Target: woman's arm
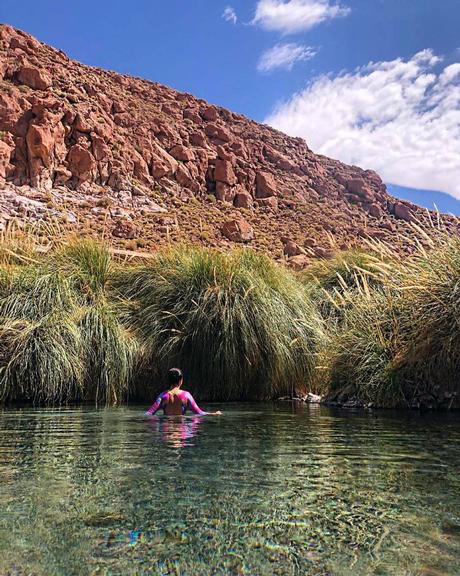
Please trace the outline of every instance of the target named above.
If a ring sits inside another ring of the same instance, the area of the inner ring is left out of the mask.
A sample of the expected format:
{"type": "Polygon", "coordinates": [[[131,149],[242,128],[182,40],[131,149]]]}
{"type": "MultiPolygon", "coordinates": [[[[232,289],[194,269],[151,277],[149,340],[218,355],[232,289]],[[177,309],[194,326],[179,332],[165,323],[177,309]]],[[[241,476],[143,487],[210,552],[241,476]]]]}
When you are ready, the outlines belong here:
{"type": "Polygon", "coordinates": [[[220,411],[212,413],[203,411],[197,404],[190,392],[187,392],[187,406],[190,410],[196,414],[201,415],[220,415],[221,413],[220,411]]]}
{"type": "Polygon", "coordinates": [[[163,399],[163,393],[158,396],[158,397],[152,405],[145,413],[145,415],[149,415],[150,416],[155,414],[161,407],[163,399]]]}

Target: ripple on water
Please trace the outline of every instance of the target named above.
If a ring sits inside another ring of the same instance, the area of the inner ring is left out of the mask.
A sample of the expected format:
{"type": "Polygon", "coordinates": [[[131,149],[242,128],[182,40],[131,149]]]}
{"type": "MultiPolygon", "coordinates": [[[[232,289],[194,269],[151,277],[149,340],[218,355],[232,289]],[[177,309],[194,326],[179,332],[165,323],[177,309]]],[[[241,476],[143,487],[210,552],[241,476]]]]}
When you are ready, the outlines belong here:
{"type": "Polygon", "coordinates": [[[454,416],[427,416],[334,412],[321,408],[292,410],[290,406],[226,406],[223,418],[142,418],[140,408],[96,410],[6,410],[0,413],[0,574],[68,575],[79,574],[282,575],[455,575],[460,564],[459,468],[460,462],[460,420],[454,416]]]}

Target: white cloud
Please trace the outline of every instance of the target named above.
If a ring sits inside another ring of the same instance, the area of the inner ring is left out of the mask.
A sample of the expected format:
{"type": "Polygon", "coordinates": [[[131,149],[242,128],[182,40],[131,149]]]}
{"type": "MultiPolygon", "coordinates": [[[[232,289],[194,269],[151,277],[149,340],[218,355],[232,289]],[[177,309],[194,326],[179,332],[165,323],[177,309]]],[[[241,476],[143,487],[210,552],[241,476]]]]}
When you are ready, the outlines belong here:
{"type": "Polygon", "coordinates": [[[228,22],[231,22],[232,24],[236,24],[238,19],[235,11],[233,7],[229,6],[227,6],[224,11],[222,15],[222,18],[228,22]]]}
{"type": "Polygon", "coordinates": [[[371,63],[350,73],[343,73],[337,76],[320,76],[288,101],[278,106],[265,122],[292,135],[304,137],[316,152],[340,159],[345,162],[376,170],[388,182],[410,187],[443,191],[460,199],[460,63],[454,63],[437,72],[441,60],[430,50],[423,50],[410,59],[371,63]]]}
{"type": "Polygon", "coordinates": [[[267,30],[280,32],[284,34],[289,34],[296,33],[308,30],[324,21],[341,16],[347,16],[350,12],[350,8],[336,4],[331,4],[329,0],[259,0],[257,4],[254,18],[252,23],[257,24],[267,30]]]}
{"type": "Polygon", "coordinates": [[[282,44],[278,44],[267,50],[263,53],[258,63],[257,69],[261,72],[270,72],[277,69],[291,70],[296,62],[309,60],[316,55],[316,50],[311,47],[294,43],[286,43],[282,44]]]}

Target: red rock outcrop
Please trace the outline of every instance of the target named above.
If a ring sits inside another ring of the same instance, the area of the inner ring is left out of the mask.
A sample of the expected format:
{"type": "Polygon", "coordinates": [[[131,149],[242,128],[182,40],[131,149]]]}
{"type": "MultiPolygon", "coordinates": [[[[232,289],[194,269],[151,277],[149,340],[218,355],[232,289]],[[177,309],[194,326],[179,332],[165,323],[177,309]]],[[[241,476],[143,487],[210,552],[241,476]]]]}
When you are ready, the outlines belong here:
{"type": "MultiPolygon", "coordinates": [[[[78,226],[81,233],[107,230],[118,244],[134,243],[143,248],[155,247],[164,242],[191,240],[213,246],[242,241],[278,257],[290,257],[293,266],[300,267],[311,257],[328,256],[332,238],[340,248],[361,243],[366,237],[387,239],[409,251],[410,222],[430,223],[424,210],[389,196],[378,174],[313,153],[302,138],[294,138],[224,109],[156,83],[86,66],[69,59],[66,55],[9,26],[0,25],[0,229],[13,217],[20,222],[59,219],[63,233],[78,226]],[[167,217],[174,225],[160,223],[167,217]]],[[[445,218],[446,226],[453,231],[459,227],[455,218],[445,218]]]]}

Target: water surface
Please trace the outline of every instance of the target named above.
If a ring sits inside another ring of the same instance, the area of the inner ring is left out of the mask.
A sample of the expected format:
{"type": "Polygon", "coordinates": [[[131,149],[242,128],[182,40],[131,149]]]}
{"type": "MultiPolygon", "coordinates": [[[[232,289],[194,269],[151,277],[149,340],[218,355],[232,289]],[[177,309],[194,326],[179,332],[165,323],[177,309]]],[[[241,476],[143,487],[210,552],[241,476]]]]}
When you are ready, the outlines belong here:
{"type": "Polygon", "coordinates": [[[7,409],[0,413],[0,575],[188,575],[406,575],[435,576],[460,574],[460,418],[454,415],[372,414],[332,411],[325,408],[247,404],[220,407],[226,412],[220,418],[143,418],[141,407],[110,409],[7,409]]]}

